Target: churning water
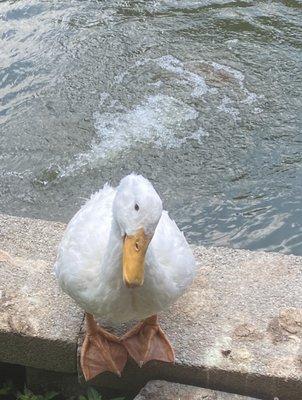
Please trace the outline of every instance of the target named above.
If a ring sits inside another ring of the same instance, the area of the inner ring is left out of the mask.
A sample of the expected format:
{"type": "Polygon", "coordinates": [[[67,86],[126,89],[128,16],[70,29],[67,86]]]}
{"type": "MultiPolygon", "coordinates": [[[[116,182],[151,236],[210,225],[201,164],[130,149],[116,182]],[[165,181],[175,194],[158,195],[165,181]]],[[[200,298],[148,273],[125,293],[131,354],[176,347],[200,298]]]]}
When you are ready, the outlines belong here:
{"type": "Polygon", "coordinates": [[[133,171],[143,174],[152,181],[163,198],[165,205],[191,242],[244,248],[274,250],[302,255],[302,2],[297,0],[269,1],[225,0],[81,1],[42,1],[0,1],[0,192],[1,212],[67,221],[89,195],[109,180],[115,185],[123,175],[133,171]]]}

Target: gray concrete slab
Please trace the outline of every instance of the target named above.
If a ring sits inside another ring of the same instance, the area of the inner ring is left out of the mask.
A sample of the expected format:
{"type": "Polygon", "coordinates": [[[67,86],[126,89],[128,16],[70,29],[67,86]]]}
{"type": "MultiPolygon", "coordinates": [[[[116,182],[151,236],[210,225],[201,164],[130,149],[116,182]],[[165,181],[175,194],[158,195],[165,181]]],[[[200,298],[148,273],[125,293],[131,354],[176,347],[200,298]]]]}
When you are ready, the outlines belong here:
{"type": "Polygon", "coordinates": [[[195,253],[200,265],[200,272],[191,289],[168,311],[161,315],[161,324],[174,346],[176,357],[175,365],[153,362],[140,369],[131,362],[127,365],[124,376],[120,379],[108,374],[101,375],[95,379],[95,383],[102,385],[111,385],[117,387],[127,387],[131,383],[144,384],[151,379],[162,379],[170,381],[191,384],[270,399],[276,397],[287,400],[302,398],[302,300],[302,258],[273,253],[243,251],[221,248],[211,248],[195,247],[195,253]]]}
{"type": "Polygon", "coordinates": [[[63,224],[35,220],[10,217],[0,215],[0,361],[47,369],[56,371],[75,372],[77,368],[76,361],[77,342],[79,331],[83,318],[83,313],[68,296],[62,294],[58,287],[52,270],[57,244],[62,234],[64,228],[63,224]]]}
{"type": "MultiPolygon", "coordinates": [[[[200,272],[192,288],[171,309],[160,316],[163,327],[174,346],[176,354],[175,366],[152,361],[140,370],[130,359],[121,379],[111,374],[101,374],[92,383],[101,386],[138,389],[152,379],[159,379],[217,389],[224,391],[270,399],[277,397],[281,400],[301,399],[302,387],[302,258],[278,254],[218,248],[196,247],[194,251],[200,265],[200,272]]],[[[57,245],[64,229],[64,224],[4,216],[0,216],[0,288],[1,292],[0,307],[0,361],[15,363],[35,368],[72,373],[76,371],[76,341],[83,339],[78,334],[82,323],[83,313],[68,297],[61,293],[52,274],[52,267],[57,245]]]]}
{"type": "Polygon", "coordinates": [[[156,380],[158,381],[150,381],[140,392],[135,398],[134,400],[178,400],[255,400],[255,398],[248,397],[234,394],[217,391],[186,385],[156,380]]]}

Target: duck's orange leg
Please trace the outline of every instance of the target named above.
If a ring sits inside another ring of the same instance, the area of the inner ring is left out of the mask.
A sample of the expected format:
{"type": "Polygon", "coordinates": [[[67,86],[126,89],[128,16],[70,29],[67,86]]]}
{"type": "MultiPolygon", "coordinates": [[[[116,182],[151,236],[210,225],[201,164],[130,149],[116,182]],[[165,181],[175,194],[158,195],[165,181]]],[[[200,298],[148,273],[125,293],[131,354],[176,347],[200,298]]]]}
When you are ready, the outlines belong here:
{"type": "Polygon", "coordinates": [[[91,379],[102,372],[109,371],[121,376],[121,373],[127,361],[127,351],[116,336],[108,332],[97,324],[92,315],[88,313],[85,314],[86,330],[86,334],[81,351],[81,367],[86,381],[91,379]]]}
{"type": "Polygon", "coordinates": [[[137,363],[140,367],[151,360],[156,360],[173,363],[175,360],[173,349],[169,341],[159,325],[157,316],[153,315],[138,324],[121,338],[121,344],[122,342],[129,354],[137,363]]]}

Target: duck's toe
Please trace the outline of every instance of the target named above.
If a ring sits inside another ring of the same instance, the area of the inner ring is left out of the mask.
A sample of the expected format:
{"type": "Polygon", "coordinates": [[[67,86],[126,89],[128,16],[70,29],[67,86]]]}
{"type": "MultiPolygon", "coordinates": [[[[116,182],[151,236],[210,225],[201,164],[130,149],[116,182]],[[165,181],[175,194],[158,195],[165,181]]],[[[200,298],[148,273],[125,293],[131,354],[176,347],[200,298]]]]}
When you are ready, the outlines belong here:
{"type": "Polygon", "coordinates": [[[99,329],[94,333],[85,336],[81,352],[81,367],[86,381],[93,379],[96,376],[104,372],[108,371],[116,374],[120,377],[125,365],[127,361],[127,352],[124,346],[120,343],[118,339],[106,331],[99,327],[99,329]]]}
{"type": "Polygon", "coordinates": [[[121,341],[127,350],[129,354],[137,363],[141,367],[150,360],[155,360],[172,363],[175,361],[174,352],[172,347],[169,341],[157,322],[157,316],[152,316],[140,323],[130,331],[124,335],[121,341]]]}

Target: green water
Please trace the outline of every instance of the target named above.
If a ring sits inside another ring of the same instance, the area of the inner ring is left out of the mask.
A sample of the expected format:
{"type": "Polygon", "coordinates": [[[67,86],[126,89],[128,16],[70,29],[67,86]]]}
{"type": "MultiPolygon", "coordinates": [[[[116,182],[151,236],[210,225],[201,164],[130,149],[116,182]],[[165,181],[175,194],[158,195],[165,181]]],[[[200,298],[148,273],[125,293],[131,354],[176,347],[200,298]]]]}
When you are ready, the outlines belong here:
{"type": "Polygon", "coordinates": [[[148,1],[26,1],[0,1],[0,203],[2,212],[25,216],[67,221],[90,194],[109,181],[115,184],[124,175],[133,171],[143,174],[152,181],[163,198],[165,206],[191,242],[209,245],[218,245],[302,254],[302,1],[230,1],[224,0],[148,1]]]}

